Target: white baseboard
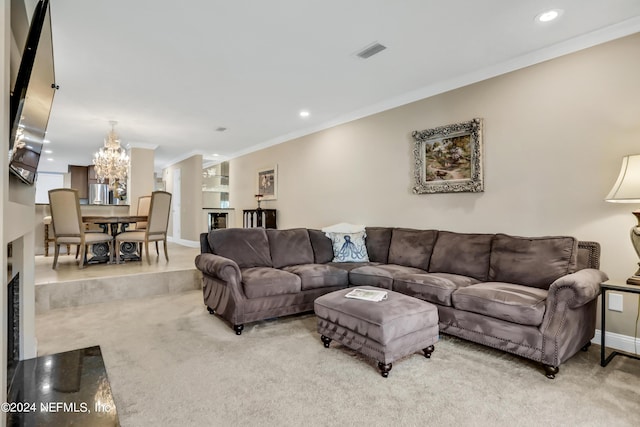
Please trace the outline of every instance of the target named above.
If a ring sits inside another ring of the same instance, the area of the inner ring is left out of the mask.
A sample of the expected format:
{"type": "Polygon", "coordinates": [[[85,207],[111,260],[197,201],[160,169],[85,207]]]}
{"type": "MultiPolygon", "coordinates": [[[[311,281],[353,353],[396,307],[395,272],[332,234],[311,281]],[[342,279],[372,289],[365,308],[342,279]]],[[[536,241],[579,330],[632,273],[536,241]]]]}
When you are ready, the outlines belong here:
{"type": "Polygon", "coordinates": [[[173,237],[167,236],[167,241],[179,244],[185,246],[189,247],[196,248],[200,247],[200,243],[199,241],[195,241],[180,239],[174,239],[173,237]]]}
{"type": "MultiPolygon", "coordinates": [[[[607,332],[605,345],[609,348],[618,350],[633,354],[640,354],[640,339],[615,333],[607,332]]],[[[601,330],[596,329],[594,338],[590,341],[594,344],[600,345],[601,341],[601,330]]]]}

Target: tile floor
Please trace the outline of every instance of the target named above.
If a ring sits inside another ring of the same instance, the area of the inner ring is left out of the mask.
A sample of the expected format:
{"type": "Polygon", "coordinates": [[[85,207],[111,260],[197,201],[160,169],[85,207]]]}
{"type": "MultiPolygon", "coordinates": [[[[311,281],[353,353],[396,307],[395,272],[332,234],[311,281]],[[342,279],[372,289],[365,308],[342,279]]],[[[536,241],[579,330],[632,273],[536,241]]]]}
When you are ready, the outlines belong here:
{"type": "Polygon", "coordinates": [[[201,288],[201,275],[193,263],[200,249],[169,243],[168,247],[169,261],[165,260],[162,248],[158,257],[152,249],[151,264],[144,261],[130,261],[123,264],[100,264],[88,265],[79,270],[75,255],[60,255],[57,270],[51,269],[53,257],[36,256],[35,291],[36,313],[41,313],[54,309],[135,298],[141,298],[164,294],[181,292],[201,288]]]}
{"type": "Polygon", "coordinates": [[[151,249],[151,265],[147,264],[146,260],[133,262],[127,262],[123,264],[96,264],[87,266],[83,269],[79,269],[75,256],[75,249],[72,248],[72,255],[60,255],[58,259],[58,266],[56,270],[52,270],[53,256],[50,252],[49,257],[35,256],[35,285],[63,282],[85,279],[124,276],[145,273],[155,273],[195,269],[194,259],[200,253],[200,249],[169,242],[168,245],[169,263],[165,259],[162,247],[160,247],[160,256],[155,255],[155,249],[151,249]]]}

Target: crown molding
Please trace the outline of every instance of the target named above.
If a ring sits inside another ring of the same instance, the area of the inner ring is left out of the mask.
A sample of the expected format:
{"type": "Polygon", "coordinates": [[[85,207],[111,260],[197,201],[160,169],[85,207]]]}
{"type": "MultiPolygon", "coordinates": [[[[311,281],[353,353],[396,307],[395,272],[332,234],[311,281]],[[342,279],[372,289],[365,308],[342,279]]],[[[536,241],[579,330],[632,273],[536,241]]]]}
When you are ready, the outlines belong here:
{"type": "Polygon", "coordinates": [[[157,149],[160,146],[157,144],[156,144],[132,142],[133,143],[128,143],[126,146],[127,149],[136,148],[148,149],[153,150],[157,149]]]}

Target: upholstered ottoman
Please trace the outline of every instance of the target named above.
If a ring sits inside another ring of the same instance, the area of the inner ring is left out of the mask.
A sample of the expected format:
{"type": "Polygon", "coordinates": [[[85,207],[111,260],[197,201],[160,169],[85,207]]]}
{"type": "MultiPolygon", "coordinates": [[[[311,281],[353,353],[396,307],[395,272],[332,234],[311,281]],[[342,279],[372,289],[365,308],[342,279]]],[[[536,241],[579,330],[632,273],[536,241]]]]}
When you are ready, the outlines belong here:
{"type": "MultiPolygon", "coordinates": [[[[392,362],[419,350],[423,351],[425,357],[429,358],[438,339],[438,310],[433,304],[386,289],[388,299],[376,302],[348,298],[344,296],[354,289],[349,288],[323,295],[315,300],[314,309],[317,319],[317,328],[326,349],[333,339],[349,348],[375,359],[383,377],[387,377],[392,367],[392,362]]],[[[358,289],[382,290],[384,289],[360,285],[358,289]]]]}

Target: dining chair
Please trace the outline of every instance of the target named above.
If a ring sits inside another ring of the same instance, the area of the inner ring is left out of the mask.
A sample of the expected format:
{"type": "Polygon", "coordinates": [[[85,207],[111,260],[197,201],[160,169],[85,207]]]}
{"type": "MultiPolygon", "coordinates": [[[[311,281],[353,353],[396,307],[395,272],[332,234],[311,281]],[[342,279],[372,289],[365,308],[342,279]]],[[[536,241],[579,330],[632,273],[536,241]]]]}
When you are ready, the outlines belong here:
{"type": "MultiPolygon", "coordinates": [[[[168,263],[169,259],[167,249],[167,232],[171,203],[171,193],[163,191],[154,191],[151,196],[147,225],[147,229],[139,230],[126,231],[116,235],[116,247],[119,248],[121,242],[127,242],[144,243],[144,251],[146,255],[147,263],[150,264],[149,249],[149,242],[156,242],[156,254],[159,256],[158,242],[163,241],[165,258],[168,263]]],[[[120,257],[117,255],[116,262],[120,263],[120,257]]]]}
{"type": "Polygon", "coordinates": [[[79,246],[80,250],[80,259],[79,268],[83,269],[86,262],[88,246],[98,243],[108,243],[109,247],[109,253],[113,255],[113,237],[107,233],[85,233],[85,226],[82,222],[82,218],[78,194],[78,189],[61,188],[48,191],[54,238],[54,258],[52,268],[56,268],[61,245],[67,245],[74,244],[79,246]]]}
{"type": "MultiPolygon", "coordinates": [[[[52,222],[52,219],[50,215],[43,217],[44,231],[44,256],[47,257],[49,256],[49,243],[55,242],[55,239],[53,235],[53,230],[49,230],[52,222]]],[[[66,245],[67,254],[70,254],[70,245],[66,245]]]]}
{"type": "MultiPolygon", "coordinates": [[[[137,212],[136,215],[141,216],[148,216],[150,210],[151,196],[149,195],[147,196],[142,196],[138,198],[137,212]]],[[[135,230],[146,230],[148,222],[135,222],[135,230]]]]}

